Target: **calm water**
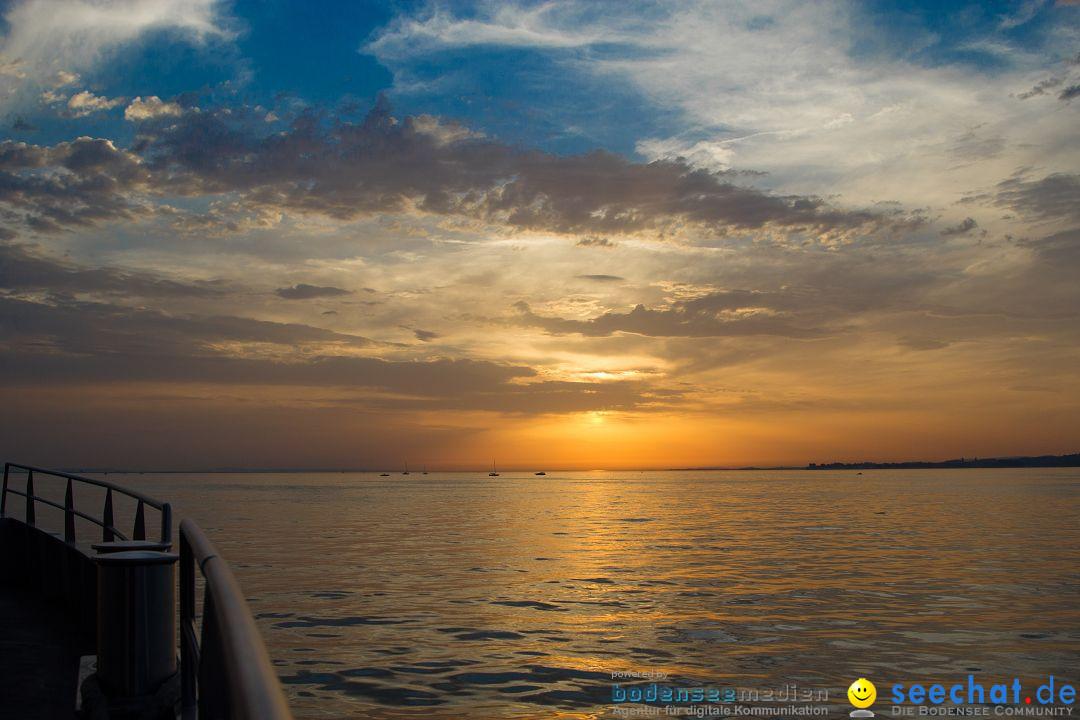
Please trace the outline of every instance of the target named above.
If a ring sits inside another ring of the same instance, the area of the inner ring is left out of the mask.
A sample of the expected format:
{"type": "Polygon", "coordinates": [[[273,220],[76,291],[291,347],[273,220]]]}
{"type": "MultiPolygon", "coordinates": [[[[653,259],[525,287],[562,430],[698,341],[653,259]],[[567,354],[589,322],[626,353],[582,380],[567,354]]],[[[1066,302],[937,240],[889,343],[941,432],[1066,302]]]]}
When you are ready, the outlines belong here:
{"type": "Polygon", "coordinates": [[[959,471],[581,473],[470,475],[283,474],[127,475],[109,477],[173,502],[179,516],[194,516],[229,558],[248,596],[298,718],[349,717],[611,718],[611,671],[664,669],[672,684],[771,687],[787,684],[830,689],[837,715],[850,709],[843,698],[847,685],[862,675],[876,682],[883,707],[892,683],[960,681],[972,672],[985,682],[1080,681],[1080,472],[1073,470],[967,470],[959,471]]]}

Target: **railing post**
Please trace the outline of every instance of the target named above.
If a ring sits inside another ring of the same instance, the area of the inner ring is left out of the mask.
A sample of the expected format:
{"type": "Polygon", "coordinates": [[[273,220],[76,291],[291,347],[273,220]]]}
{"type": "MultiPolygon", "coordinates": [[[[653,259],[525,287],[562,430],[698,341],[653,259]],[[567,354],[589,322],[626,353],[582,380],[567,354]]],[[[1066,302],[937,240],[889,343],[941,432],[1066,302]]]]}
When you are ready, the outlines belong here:
{"type": "Polygon", "coordinates": [[[33,481],[33,470],[28,471],[26,490],[26,511],[25,515],[27,524],[32,526],[35,525],[35,501],[33,481]]]}
{"type": "Polygon", "coordinates": [[[110,542],[114,540],[114,534],[112,529],[114,526],[112,492],[111,488],[107,488],[103,513],[103,525],[102,538],[103,542],[110,542]]]}
{"type": "Polygon", "coordinates": [[[3,486],[2,494],[0,492],[0,516],[4,516],[6,511],[6,501],[8,486],[10,463],[5,463],[4,467],[3,486]]]}
{"type": "Polygon", "coordinates": [[[138,503],[134,522],[133,535],[133,540],[145,540],[145,529],[144,508],[144,504],[142,500],[139,500],[138,503]]]}
{"type": "Polygon", "coordinates": [[[168,503],[163,503],[160,510],[161,529],[160,527],[161,542],[171,544],[172,532],[172,520],[171,505],[168,503]]]}
{"type": "Polygon", "coordinates": [[[75,533],[74,524],[75,516],[73,512],[74,507],[73,496],[73,485],[72,480],[68,477],[65,498],[65,542],[70,543],[75,542],[75,533]]]}

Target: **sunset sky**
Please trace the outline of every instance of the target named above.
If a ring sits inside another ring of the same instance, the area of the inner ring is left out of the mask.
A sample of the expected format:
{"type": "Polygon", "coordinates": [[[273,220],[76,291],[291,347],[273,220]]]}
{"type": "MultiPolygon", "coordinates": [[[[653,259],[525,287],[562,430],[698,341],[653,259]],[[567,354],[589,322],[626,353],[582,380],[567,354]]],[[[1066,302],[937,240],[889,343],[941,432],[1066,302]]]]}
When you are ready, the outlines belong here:
{"type": "Polygon", "coordinates": [[[1077,452],[1080,438],[1080,4],[1042,0],[1007,2],[285,2],[33,0],[0,4],[0,458],[53,466],[153,468],[256,467],[483,468],[621,468],[913,459],[1077,452]]]}

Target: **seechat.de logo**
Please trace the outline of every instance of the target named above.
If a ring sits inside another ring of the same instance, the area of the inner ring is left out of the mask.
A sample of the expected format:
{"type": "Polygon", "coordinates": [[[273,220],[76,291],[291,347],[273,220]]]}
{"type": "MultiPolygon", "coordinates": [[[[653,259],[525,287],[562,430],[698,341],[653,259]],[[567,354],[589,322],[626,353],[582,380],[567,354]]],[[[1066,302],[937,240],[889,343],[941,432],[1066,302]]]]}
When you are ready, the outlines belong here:
{"type": "Polygon", "coordinates": [[[850,717],[857,718],[865,718],[874,717],[874,713],[866,708],[873,704],[876,699],[876,688],[873,683],[864,678],[859,678],[848,687],[848,698],[852,705],[859,709],[850,712],[850,717]]]}

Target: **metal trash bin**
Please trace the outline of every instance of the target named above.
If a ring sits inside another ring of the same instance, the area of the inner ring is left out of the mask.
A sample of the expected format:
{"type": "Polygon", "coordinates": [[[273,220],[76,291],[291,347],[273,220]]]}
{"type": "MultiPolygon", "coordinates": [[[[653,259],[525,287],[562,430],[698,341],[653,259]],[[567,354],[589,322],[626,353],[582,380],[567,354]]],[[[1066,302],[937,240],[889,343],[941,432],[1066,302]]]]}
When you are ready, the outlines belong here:
{"type": "Polygon", "coordinates": [[[177,656],[175,566],[179,556],[170,553],[139,550],[97,554],[95,558],[98,568],[97,673],[99,685],[110,700],[154,695],[177,671],[177,656]]]}
{"type": "Polygon", "coordinates": [[[168,552],[172,546],[172,542],[164,542],[148,540],[125,540],[121,541],[110,541],[91,544],[92,549],[101,554],[136,551],[151,551],[168,552]]]}

